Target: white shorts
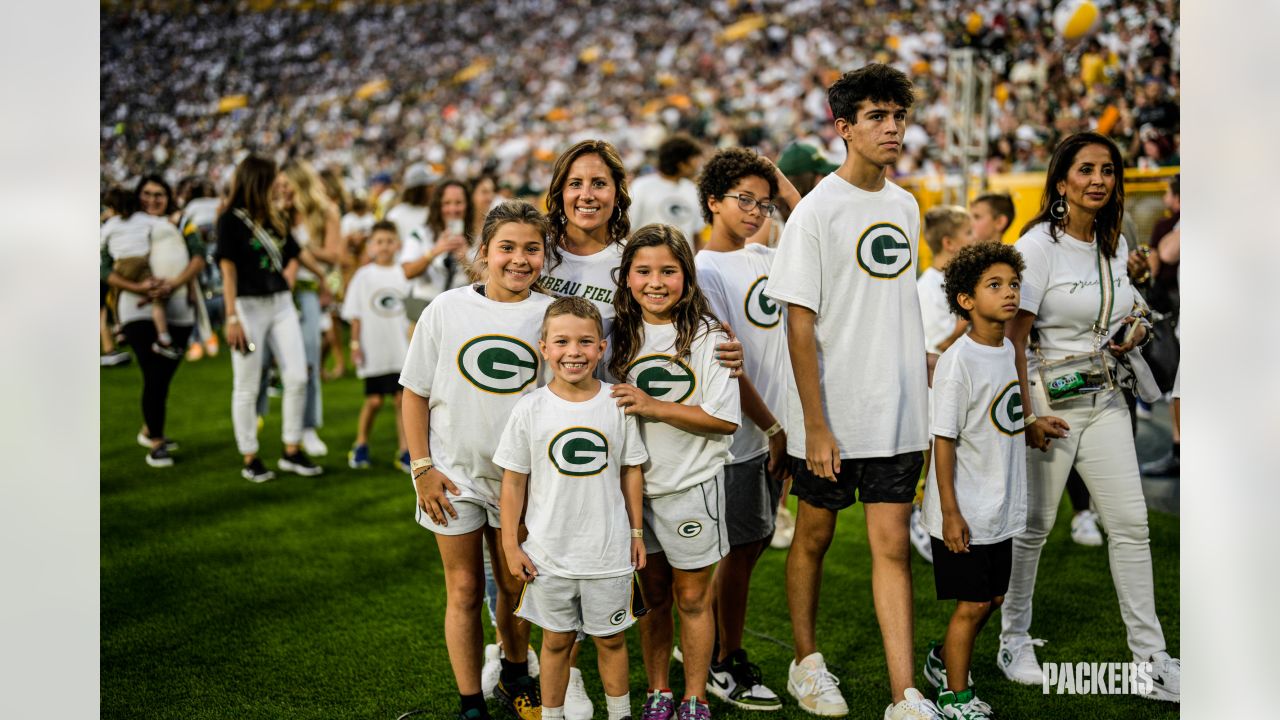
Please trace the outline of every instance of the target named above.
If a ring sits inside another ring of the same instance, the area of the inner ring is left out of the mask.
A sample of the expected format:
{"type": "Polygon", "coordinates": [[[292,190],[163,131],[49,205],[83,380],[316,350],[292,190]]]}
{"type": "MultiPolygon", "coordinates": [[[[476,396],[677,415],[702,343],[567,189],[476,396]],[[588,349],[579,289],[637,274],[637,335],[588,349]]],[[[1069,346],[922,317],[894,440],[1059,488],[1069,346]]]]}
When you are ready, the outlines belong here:
{"type": "Polygon", "coordinates": [[[476,498],[463,497],[450,500],[458,515],[457,519],[447,515],[448,526],[435,523],[427,513],[415,505],[416,519],[420,525],[436,534],[453,536],[466,534],[482,528],[487,525],[494,528],[500,528],[500,515],[497,507],[476,498]]]}
{"type": "Polygon", "coordinates": [[[665,553],[667,561],[673,568],[684,570],[698,570],[716,563],[728,553],[730,548],[725,517],[724,473],[722,468],[715,478],[683,491],[658,497],[645,497],[643,503],[644,542],[648,554],[665,553]]]}
{"type": "Polygon", "coordinates": [[[522,587],[515,614],[546,630],[565,633],[577,632],[596,637],[607,637],[624,631],[635,623],[638,613],[643,605],[631,574],[615,577],[580,579],[558,577],[542,573],[522,587]]]}

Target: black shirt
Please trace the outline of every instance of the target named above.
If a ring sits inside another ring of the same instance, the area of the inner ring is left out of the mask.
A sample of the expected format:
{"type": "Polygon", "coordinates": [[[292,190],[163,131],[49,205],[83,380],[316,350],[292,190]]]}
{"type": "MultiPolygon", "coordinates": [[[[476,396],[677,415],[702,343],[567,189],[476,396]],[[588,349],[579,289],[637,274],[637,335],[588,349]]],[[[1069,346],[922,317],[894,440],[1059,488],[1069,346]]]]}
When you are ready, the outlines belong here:
{"type": "MultiPolygon", "coordinates": [[[[231,261],[237,269],[236,288],[238,296],[264,296],[289,290],[287,282],[272,260],[272,253],[259,242],[249,225],[231,210],[220,215],[217,222],[218,244],[214,259],[231,261]]],[[[279,252],[281,270],[300,254],[300,249],[290,234],[286,234],[282,241],[273,231],[268,230],[279,252]]]]}

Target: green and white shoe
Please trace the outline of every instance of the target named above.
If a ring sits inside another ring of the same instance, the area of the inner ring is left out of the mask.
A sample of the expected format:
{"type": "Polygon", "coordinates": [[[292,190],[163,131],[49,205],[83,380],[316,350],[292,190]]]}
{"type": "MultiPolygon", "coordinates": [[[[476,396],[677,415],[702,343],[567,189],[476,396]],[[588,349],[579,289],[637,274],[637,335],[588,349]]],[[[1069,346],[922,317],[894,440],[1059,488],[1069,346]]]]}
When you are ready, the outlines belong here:
{"type": "Polygon", "coordinates": [[[939,693],[937,705],[943,717],[952,720],[991,720],[991,707],[976,697],[975,690],[971,687],[957,693],[945,689],[939,693]]]}
{"type": "MultiPolygon", "coordinates": [[[[932,640],[924,661],[923,676],[935,691],[945,690],[947,686],[947,679],[945,663],[942,657],[942,644],[932,640]]],[[[973,679],[970,671],[967,680],[969,688],[973,686],[973,679]]]]}

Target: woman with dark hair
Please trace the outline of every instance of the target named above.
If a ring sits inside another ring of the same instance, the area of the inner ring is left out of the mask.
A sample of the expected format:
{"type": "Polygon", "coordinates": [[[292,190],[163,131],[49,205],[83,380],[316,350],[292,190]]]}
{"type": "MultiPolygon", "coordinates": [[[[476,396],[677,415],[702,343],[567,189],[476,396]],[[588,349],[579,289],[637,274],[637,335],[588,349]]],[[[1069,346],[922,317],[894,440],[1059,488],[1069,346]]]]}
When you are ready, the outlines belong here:
{"type": "Polygon", "coordinates": [[[264,482],[275,477],[258,456],[257,421],[255,412],[265,348],[270,347],[278,363],[283,384],[283,456],[279,462],[280,469],[311,477],[322,473],[301,448],[307,377],[307,370],[300,319],[291,296],[288,277],[292,276],[302,251],[290,233],[286,219],[272,206],[271,191],[278,172],[273,160],[252,155],[240,163],[233,179],[227,208],[217,221],[218,246],[216,255],[223,275],[226,341],[232,350],[233,377],[232,416],[238,450],[243,457],[242,477],[253,482],[264,482]]]}
{"type": "Polygon", "coordinates": [[[177,348],[184,348],[195,322],[195,313],[184,286],[204,268],[203,246],[198,235],[186,239],[186,264],[175,276],[160,278],[149,271],[153,242],[167,231],[172,241],[182,244],[181,236],[165,217],[172,205],[172,193],[163,179],[155,174],[141,178],[132,196],[117,196],[118,218],[103,227],[101,253],[101,278],[118,292],[115,306],[119,322],[143,374],[142,408],[144,424],[137,437],[138,443],[149,450],[146,460],[152,467],[167,467],[173,464],[172,453],[178,445],[165,437],[166,408],[169,386],[183,355],[177,348]],[[122,271],[121,260],[148,267],[142,275],[122,271]],[[153,303],[164,303],[161,324],[157,326],[153,303]],[[169,342],[163,342],[162,330],[167,332],[169,342]]]}
{"type": "Polygon", "coordinates": [[[1027,414],[1025,436],[1028,447],[1042,451],[1027,453],[1028,507],[1026,533],[1014,538],[1011,579],[1002,612],[1002,631],[997,663],[1011,681],[1039,685],[1043,680],[1030,632],[1033,592],[1040,554],[1054,521],[1073,464],[1088,488],[1108,536],[1110,566],[1134,662],[1150,662],[1154,688],[1149,697],[1177,702],[1180,694],[1180,661],[1170,656],[1156,611],[1147,515],[1127,402],[1109,378],[1114,359],[1146,341],[1147,331],[1133,310],[1140,301],[1127,273],[1128,243],[1121,233],[1125,200],[1122,153],[1108,137],[1089,132],[1069,136],[1059,144],[1050,162],[1039,213],[1027,223],[1016,246],[1026,260],[1019,311],[1005,331],[1015,347],[1018,376],[1027,414]],[[1069,433],[1052,437],[1035,415],[1057,415],[1069,425],[1069,433]]]}
{"type": "Polygon", "coordinates": [[[473,213],[471,189],[465,181],[448,177],[440,182],[431,198],[426,225],[412,231],[403,246],[408,250],[402,249],[402,264],[406,277],[415,281],[414,298],[432,299],[444,291],[469,283],[471,279],[467,272],[467,255],[475,240],[468,222],[473,213]]]}

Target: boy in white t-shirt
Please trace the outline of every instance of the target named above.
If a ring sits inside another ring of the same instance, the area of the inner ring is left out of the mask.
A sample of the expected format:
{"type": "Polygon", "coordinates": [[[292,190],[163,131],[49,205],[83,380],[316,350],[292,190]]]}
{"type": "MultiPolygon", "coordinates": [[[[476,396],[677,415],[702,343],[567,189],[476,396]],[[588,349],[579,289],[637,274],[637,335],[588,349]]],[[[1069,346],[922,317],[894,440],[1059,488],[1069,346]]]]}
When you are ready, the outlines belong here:
{"type": "Polygon", "coordinates": [[[370,463],[368,440],[375,419],[387,395],[394,397],[398,441],[396,461],[404,472],[409,472],[409,455],[400,414],[402,393],[399,378],[408,349],[409,322],[404,312],[404,299],[410,291],[410,282],[395,261],[400,242],[395,223],[383,220],[373,224],[366,249],[373,261],[359,268],[348,285],[340,315],[352,326],[350,346],[358,377],[364,380],[365,399],[360,412],[354,448],[348,454],[349,466],[355,469],[368,468],[370,463]]]}
{"type": "Polygon", "coordinates": [[[975,638],[1008,591],[1013,537],[1025,530],[1027,507],[1025,425],[1040,422],[1045,429],[1066,430],[1065,422],[1053,416],[1037,418],[1026,411],[1015,366],[1013,345],[1005,340],[1005,324],[1018,313],[1023,259],[1011,245],[987,243],[961,250],[947,268],[945,291],[953,311],[971,322],[969,333],[955,342],[938,361],[933,380],[931,432],[934,436],[934,464],[930,471],[924,499],[925,524],[932,538],[936,592],[940,600],[958,600],[942,646],[933,642],[925,660],[925,677],[939,690],[938,705],[945,718],[985,720],[991,708],[977,698],[969,680],[969,667],[975,638]]]}
{"type": "Polygon", "coordinates": [[[862,499],[870,543],[874,605],[883,637],[892,701],[885,720],[928,717],[937,710],[914,686],[912,590],[908,524],[912,504],[927,445],[927,359],[914,273],[920,224],[918,204],[908,192],[886,180],[886,170],[900,159],[907,113],[915,98],[910,80],[898,70],[876,63],[844,75],[827,90],[836,130],[847,147],[845,162],[801,200],[788,219],[764,294],[787,304],[787,333],[793,372],[789,378],[788,453],[793,459],[793,494],[800,500],[794,539],[787,561],[787,591],[795,643],[795,658],[789,670],[788,690],[808,713],[843,716],[849,709],[817,648],[816,623],[823,560],[834,534],[838,512],[862,499]]]}
{"type": "Polygon", "coordinates": [[[540,682],[543,720],[562,720],[571,667],[569,654],[580,631],[595,638],[600,674],[606,693],[609,720],[631,718],[625,631],[643,611],[632,573],[646,564],[642,519],[643,463],[648,460],[636,417],[627,414],[610,396],[611,387],[593,376],[606,347],[601,316],[591,301],[573,296],[558,299],[546,309],[539,348],[554,376],[549,384],[524,396],[515,406],[494,454],[494,463],[503,469],[501,508],[502,541],[510,572],[525,584],[515,614],[543,628],[540,682]],[[522,544],[517,529],[523,514],[528,533],[522,544]]]}

